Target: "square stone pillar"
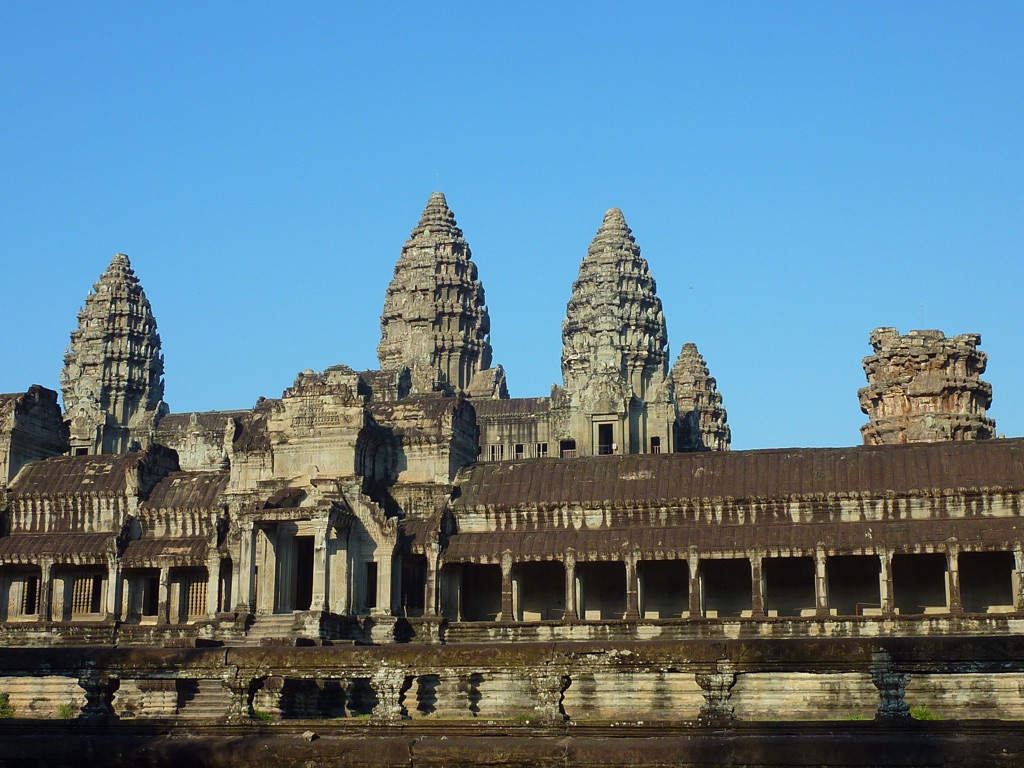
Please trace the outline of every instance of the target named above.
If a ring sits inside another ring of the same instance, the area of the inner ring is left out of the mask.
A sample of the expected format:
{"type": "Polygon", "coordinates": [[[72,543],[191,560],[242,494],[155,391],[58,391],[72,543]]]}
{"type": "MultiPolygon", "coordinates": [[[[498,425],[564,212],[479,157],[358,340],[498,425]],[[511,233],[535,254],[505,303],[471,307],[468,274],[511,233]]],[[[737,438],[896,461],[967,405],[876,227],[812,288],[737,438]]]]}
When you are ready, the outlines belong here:
{"type": "Polygon", "coordinates": [[[256,532],[254,524],[249,521],[244,521],[239,524],[240,532],[240,548],[236,571],[238,575],[236,594],[236,612],[243,613],[252,613],[255,608],[254,601],[256,574],[256,532]]]}
{"type": "Polygon", "coordinates": [[[696,550],[691,550],[688,557],[689,596],[688,607],[690,617],[693,618],[702,616],[701,593],[699,573],[699,558],[696,550]]]}
{"type": "Polygon", "coordinates": [[[220,580],[220,556],[214,545],[206,563],[207,571],[206,611],[207,617],[213,619],[218,611],[220,580]]]}
{"type": "Polygon", "coordinates": [[[170,602],[170,585],[169,566],[161,566],[159,576],[158,607],[157,624],[165,624],[169,622],[170,602]]]}
{"type": "Polygon", "coordinates": [[[393,602],[393,578],[394,572],[392,551],[378,546],[373,558],[377,565],[377,582],[376,605],[370,614],[383,615],[392,615],[394,607],[393,602]]]}
{"type": "Polygon", "coordinates": [[[888,550],[882,550],[879,555],[881,566],[880,577],[880,593],[881,611],[884,616],[890,616],[894,615],[894,590],[891,569],[892,552],[888,550]]]}
{"type": "Polygon", "coordinates": [[[328,524],[325,520],[316,522],[314,538],[313,572],[312,593],[310,609],[314,611],[327,611],[329,574],[328,524]]]}
{"type": "Polygon", "coordinates": [[[426,549],[426,554],[427,566],[425,584],[424,607],[424,616],[437,616],[439,611],[437,596],[438,594],[437,584],[438,578],[438,545],[432,542],[426,549]]]}
{"type": "Polygon", "coordinates": [[[1015,568],[1012,575],[1013,605],[1015,611],[1020,611],[1024,606],[1024,547],[1018,545],[1014,552],[1015,568]]]}
{"type": "Polygon", "coordinates": [[[39,592],[38,615],[39,620],[45,622],[50,621],[51,617],[51,597],[53,589],[52,576],[52,569],[53,563],[52,558],[46,557],[42,557],[39,562],[41,571],[39,592]]]}
{"type": "Polygon", "coordinates": [[[565,587],[565,608],[564,619],[570,621],[575,621],[579,619],[578,608],[576,598],[576,564],[575,551],[570,549],[565,552],[564,563],[566,580],[565,587]]]}
{"type": "Polygon", "coordinates": [[[765,614],[764,603],[764,593],[762,577],[762,559],[760,554],[750,555],[752,595],[752,616],[755,618],[764,618],[765,614]]]}
{"type": "Polygon", "coordinates": [[[963,609],[959,575],[958,560],[959,548],[957,544],[952,543],[947,546],[946,555],[947,564],[946,583],[947,608],[950,613],[963,613],[963,609]]]}
{"type": "Polygon", "coordinates": [[[120,614],[120,579],[119,566],[116,554],[110,553],[107,557],[107,573],[105,613],[108,619],[117,620],[120,614]]]}
{"type": "Polygon", "coordinates": [[[512,554],[510,550],[506,550],[502,553],[501,562],[501,612],[498,618],[499,621],[516,621],[516,617],[513,611],[512,579],[511,575],[512,569],[512,554]]]}
{"type": "Polygon", "coordinates": [[[639,617],[639,604],[637,562],[639,555],[634,553],[624,557],[626,585],[626,608],[624,616],[624,620],[637,620],[639,617]]]}
{"type": "Polygon", "coordinates": [[[814,552],[815,574],[815,587],[816,615],[820,618],[830,616],[828,600],[826,560],[826,555],[824,549],[818,548],[814,552]]]}

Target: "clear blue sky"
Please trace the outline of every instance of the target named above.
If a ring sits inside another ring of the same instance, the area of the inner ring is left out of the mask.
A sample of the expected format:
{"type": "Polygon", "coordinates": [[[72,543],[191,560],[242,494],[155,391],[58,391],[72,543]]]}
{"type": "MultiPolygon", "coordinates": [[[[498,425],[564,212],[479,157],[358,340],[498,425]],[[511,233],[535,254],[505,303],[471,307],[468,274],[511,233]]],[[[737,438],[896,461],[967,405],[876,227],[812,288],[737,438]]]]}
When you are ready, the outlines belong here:
{"type": "Polygon", "coordinates": [[[1024,3],[187,3],[11,3],[0,3],[0,260],[3,278],[1,392],[21,391],[34,382],[58,389],[63,350],[86,294],[115,251],[128,253],[154,307],[166,355],[166,399],[174,411],[252,407],[258,396],[278,397],[299,370],[336,364],[374,368],[382,299],[395,262],[431,191],[444,190],[473,250],[490,306],[495,361],[505,365],[513,396],[543,396],[560,377],[560,325],[578,267],[607,207],[621,207],[656,279],[667,317],[673,359],[684,342],[695,341],[719,380],[737,448],[858,444],[861,415],[856,397],[871,329],[885,325],[982,333],[999,432],[1024,436],[1024,322],[1021,318],[1024,232],[1024,3]]]}

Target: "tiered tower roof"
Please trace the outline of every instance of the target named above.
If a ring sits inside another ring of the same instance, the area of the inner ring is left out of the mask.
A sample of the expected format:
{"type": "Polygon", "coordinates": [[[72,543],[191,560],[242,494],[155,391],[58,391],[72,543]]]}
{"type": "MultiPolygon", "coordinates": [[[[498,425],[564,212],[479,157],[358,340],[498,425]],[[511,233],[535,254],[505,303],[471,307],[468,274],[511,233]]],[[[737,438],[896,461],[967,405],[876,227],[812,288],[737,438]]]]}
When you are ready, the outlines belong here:
{"type": "Polygon", "coordinates": [[[731,439],[731,429],[727,423],[727,416],[715,377],[710,376],[705,361],[694,343],[689,342],[684,344],[672,370],[672,376],[679,419],[680,432],[677,447],[680,451],[729,450],[731,439]]]}
{"type": "Polygon", "coordinates": [[[661,302],[656,293],[656,285],[620,209],[614,208],[608,211],[583,261],[568,304],[562,332],[563,341],[562,370],[566,390],[579,391],[596,374],[617,373],[637,397],[643,398],[648,388],[666,378],[668,361],[668,338],[661,302]]]}
{"type": "Polygon", "coordinates": [[[118,253],[87,297],[78,317],[78,328],[72,332],[61,377],[65,413],[71,424],[71,447],[75,452],[102,453],[121,453],[149,444],[156,419],[165,412],[163,375],[164,367],[160,339],[151,307],[126,255],[118,253]]]}
{"type": "Polygon", "coordinates": [[[433,192],[417,226],[404,246],[385,296],[378,357],[382,370],[393,371],[406,367],[412,370],[413,391],[420,392],[449,387],[459,392],[467,391],[476,372],[490,367],[492,352],[489,340],[490,320],[476,266],[471,260],[471,251],[442,192],[433,192]]]}

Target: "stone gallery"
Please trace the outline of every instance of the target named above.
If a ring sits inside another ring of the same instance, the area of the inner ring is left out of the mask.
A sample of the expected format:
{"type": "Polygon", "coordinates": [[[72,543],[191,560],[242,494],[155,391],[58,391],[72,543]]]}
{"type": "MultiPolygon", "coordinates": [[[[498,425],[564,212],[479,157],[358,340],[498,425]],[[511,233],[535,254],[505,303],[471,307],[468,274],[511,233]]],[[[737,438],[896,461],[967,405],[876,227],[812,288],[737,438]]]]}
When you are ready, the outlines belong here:
{"type": "Polygon", "coordinates": [[[867,417],[860,448],[731,451],[724,399],[695,344],[685,343],[673,362],[656,283],[620,210],[608,210],[580,266],[563,322],[562,380],[547,397],[509,398],[504,370],[493,362],[484,292],[470,249],[443,195],[435,192],[402,250],[384,295],[377,370],[357,371],[343,365],[300,372],[282,395],[239,410],[173,414],[163,400],[164,365],[154,312],[125,254],[116,254],[85,300],[63,362],[61,394],[37,385],[0,397],[0,637],[0,692],[22,716],[55,717],[60,705],[83,717],[327,719],[530,719],[557,723],[903,717],[917,701],[941,718],[1024,718],[1024,669],[1015,661],[1022,618],[1024,440],[996,438],[979,335],[881,328],[871,333],[860,404],[867,417]]]}

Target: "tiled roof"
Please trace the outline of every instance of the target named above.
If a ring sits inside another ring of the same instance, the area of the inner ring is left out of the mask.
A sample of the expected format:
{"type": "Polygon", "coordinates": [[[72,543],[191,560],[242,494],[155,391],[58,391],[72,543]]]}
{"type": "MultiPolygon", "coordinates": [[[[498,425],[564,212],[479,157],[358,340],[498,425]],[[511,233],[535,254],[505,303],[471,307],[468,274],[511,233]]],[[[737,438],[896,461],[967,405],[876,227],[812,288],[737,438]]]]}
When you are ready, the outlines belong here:
{"type": "Polygon", "coordinates": [[[192,565],[199,566],[206,564],[209,542],[206,538],[196,537],[187,538],[158,538],[137,540],[129,543],[122,557],[123,565],[130,567],[141,567],[166,564],[180,566],[192,565]]]}
{"type": "Polygon", "coordinates": [[[493,418],[526,416],[547,413],[550,406],[550,398],[541,397],[539,398],[484,399],[473,399],[472,403],[479,418],[484,419],[493,418]]]}
{"type": "Polygon", "coordinates": [[[772,499],[833,494],[904,494],[913,491],[967,488],[1024,487],[1024,439],[997,440],[829,449],[795,449],[616,456],[475,464],[460,471],[455,482],[461,492],[453,509],[482,505],[505,508],[543,504],[597,506],[615,505],[642,506],[696,498],[772,499]]]}
{"type": "Polygon", "coordinates": [[[104,558],[115,550],[115,535],[111,533],[99,533],[97,534],[31,534],[0,537],[0,561],[33,561],[42,556],[50,556],[59,562],[63,560],[82,559],[105,562],[104,558]]]}
{"type": "Polygon", "coordinates": [[[146,502],[141,506],[145,509],[208,509],[215,506],[220,495],[226,487],[229,479],[229,473],[225,471],[205,471],[201,472],[174,472],[162,479],[152,490],[146,502]]]}
{"type": "Polygon", "coordinates": [[[97,455],[57,457],[31,463],[21,470],[11,486],[13,496],[39,493],[50,495],[77,493],[116,493],[125,491],[125,477],[128,471],[136,466],[144,458],[144,452],[116,455],[97,455]]]}

